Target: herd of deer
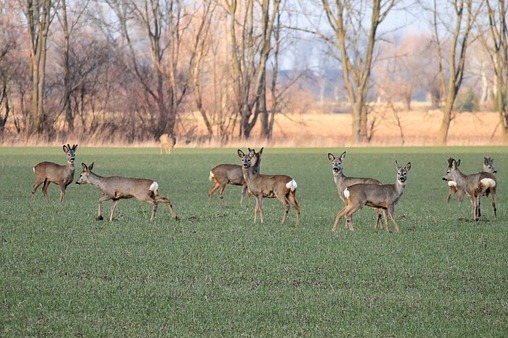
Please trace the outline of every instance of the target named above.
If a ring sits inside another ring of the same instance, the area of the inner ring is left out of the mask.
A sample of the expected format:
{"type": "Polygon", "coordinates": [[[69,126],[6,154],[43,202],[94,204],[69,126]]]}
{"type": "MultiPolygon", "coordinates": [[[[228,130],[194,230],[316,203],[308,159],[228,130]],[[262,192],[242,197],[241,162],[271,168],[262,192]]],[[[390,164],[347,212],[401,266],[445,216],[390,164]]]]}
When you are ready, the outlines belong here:
{"type": "MultiPolygon", "coordinates": [[[[259,173],[263,148],[258,152],[249,148],[247,154],[238,148],[237,153],[241,161],[241,165],[231,164],[221,164],[211,169],[209,179],[214,183],[208,192],[208,198],[211,203],[214,192],[218,191],[219,197],[223,199],[224,189],[228,184],[241,186],[242,190],[240,203],[242,203],[246,192],[255,197],[254,222],[256,222],[258,213],[263,223],[263,198],[277,198],[284,205],[284,212],[281,223],[285,222],[292,204],[296,211],[296,224],[300,223],[300,209],[296,196],[297,183],[292,177],[285,175],[268,175],[259,173]]],[[[400,229],[395,218],[394,208],[404,191],[411,162],[402,167],[396,160],[396,180],[394,184],[383,184],[374,178],[363,178],[345,177],[343,167],[346,151],[339,156],[328,153],[328,158],[331,162],[333,177],[340,197],[346,206],[338,212],[331,231],[336,232],[341,219],[345,217],[347,229],[353,230],[352,221],[353,214],[365,205],[376,209],[377,216],[375,228],[379,228],[382,215],[384,216],[385,230],[389,232],[388,216],[394,224],[394,230],[397,234],[400,229]]],[[[109,219],[111,222],[119,199],[128,199],[133,197],[152,206],[151,220],[155,219],[158,203],[166,204],[173,219],[179,220],[169,199],[158,194],[159,185],[156,181],[149,179],[115,176],[103,177],[92,172],[94,163],[87,165],[82,162],[82,170],[75,184],[84,184],[89,183],[97,187],[103,192],[98,202],[97,220],[102,220],[101,206],[104,201],[112,200],[109,219]]],[[[484,157],[483,171],[472,175],[465,175],[459,170],[460,160],[449,158],[446,172],[442,179],[448,182],[449,190],[447,201],[457,192],[460,203],[465,192],[469,198],[473,207],[473,219],[478,220],[481,215],[480,208],[481,197],[491,195],[495,219],[497,215],[495,198],[497,182],[492,158],[484,157]]],[[[38,187],[43,184],[42,192],[49,202],[49,197],[47,192],[49,183],[60,185],[60,202],[64,201],[66,187],[73,181],[75,166],[75,154],[78,145],[63,144],[63,150],[67,157],[67,165],[62,165],[45,161],[34,166],[35,180],[32,189],[32,201],[38,187]]]]}

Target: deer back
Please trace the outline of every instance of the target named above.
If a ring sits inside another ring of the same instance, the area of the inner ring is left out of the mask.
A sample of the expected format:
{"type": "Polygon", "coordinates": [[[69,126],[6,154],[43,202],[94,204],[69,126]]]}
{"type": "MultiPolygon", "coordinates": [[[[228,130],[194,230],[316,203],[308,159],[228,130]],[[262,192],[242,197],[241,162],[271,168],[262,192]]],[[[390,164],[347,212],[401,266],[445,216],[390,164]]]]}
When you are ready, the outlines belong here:
{"type": "Polygon", "coordinates": [[[213,178],[219,182],[230,183],[238,185],[244,185],[244,179],[242,169],[240,165],[230,164],[220,164],[213,168],[211,171],[213,178]]]}

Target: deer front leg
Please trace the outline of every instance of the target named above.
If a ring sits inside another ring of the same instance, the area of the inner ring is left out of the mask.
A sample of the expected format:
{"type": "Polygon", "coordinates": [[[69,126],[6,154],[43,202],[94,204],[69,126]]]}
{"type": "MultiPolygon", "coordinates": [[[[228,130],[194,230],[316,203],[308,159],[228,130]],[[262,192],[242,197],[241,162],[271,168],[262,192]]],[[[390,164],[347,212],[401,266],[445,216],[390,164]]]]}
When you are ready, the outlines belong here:
{"type": "Polygon", "coordinates": [[[44,182],[42,189],[42,192],[43,194],[46,198],[49,203],[50,199],[47,191],[50,184],[50,183],[51,182],[46,179],[44,182]]]}
{"type": "MultiPolygon", "coordinates": [[[[390,218],[394,224],[394,229],[395,233],[399,233],[399,229],[400,230],[395,218],[394,207],[393,205],[389,206],[389,207],[387,211],[390,217],[390,218]]],[[[389,229],[387,224],[385,229],[388,233],[389,231],[389,229]]],[[[388,225],[388,222],[387,223],[388,225]]]]}
{"type": "Polygon", "coordinates": [[[98,213],[96,219],[97,220],[103,220],[101,209],[102,205],[103,202],[110,199],[109,195],[103,194],[99,200],[98,203],[98,213]]]}
{"type": "Polygon", "coordinates": [[[66,186],[63,182],[61,185],[60,183],[60,190],[61,188],[60,197],[60,202],[62,203],[64,202],[64,198],[65,194],[66,186]]]}
{"type": "Polygon", "coordinates": [[[177,221],[179,220],[179,218],[173,208],[171,203],[169,199],[162,196],[156,196],[155,199],[157,203],[163,203],[167,205],[169,210],[169,212],[173,219],[177,221]]]}

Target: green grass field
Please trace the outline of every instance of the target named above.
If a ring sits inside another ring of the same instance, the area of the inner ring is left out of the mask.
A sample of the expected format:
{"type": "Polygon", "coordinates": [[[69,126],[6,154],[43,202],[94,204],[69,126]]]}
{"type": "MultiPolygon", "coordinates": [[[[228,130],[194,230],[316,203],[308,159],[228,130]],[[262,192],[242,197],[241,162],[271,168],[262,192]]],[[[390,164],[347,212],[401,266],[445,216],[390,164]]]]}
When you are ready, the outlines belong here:
{"type": "MultiPolygon", "coordinates": [[[[116,175],[152,178],[159,182],[161,194],[170,198],[181,221],[171,219],[165,206],[160,205],[155,222],[149,222],[151,207],[134,200],[120,201],[113,222],[95,220],[100,192],[94,186],[70,184],[64,205],[58,202],[59,188],[50,185],[51,204],[45,201],[39,187],[35,202],[31,201],[32,166],[44,159],[64,164],[65,158],[61,148],[0,148],[0,269],[0,336],[5,337],[196,337],[260,337],[505,337],[508,333],[508,245],[507,178],[508,159],[506,147],[460,148],[346,148],[345,174],[351,176],[371,176],[391,184],[395,179],[395,162],[413,162],[405,192],[395,210],[402,232],[396,235],[374,230],[375,211],[367,207],[355,214],[355,232],[348,232],[342,223],[336,234],[330,233],[334,218],[343,205],[337,195],[326,153],[340,154],[344,149],[264,149],[261,171],[265,173],[292,175],[299,184],[297,195],[302,209],[301,225],[296,226],[293,208],[285,225],[279,224],[283,209],[277,199],[265,200],[265,223],[253,224],[254,198],[240,207],[240,187],[227,186],[223,202],[216,197],[210,206],[207,200],[209,170],[218,163],[240,163],[235,149],[176,149],[172,156],[160,155],[158,149],[124,148],[88,148],[82,144],[77,150],[75,182],[83,163],[95,162],[94,171],[102,176],[116,175]],[[469,173],[480,171],[484,155],[493,156],[498,172],[498,220],[494,222],[489,198],[482,201],[482,220],[474,223],[468,200],[446,204],[447,186],[441,179],[449,156],[462,159],[462,171],[469,173]]],[[[107,220],[110,203],[106,202],[103,214],[107,220]]]]}

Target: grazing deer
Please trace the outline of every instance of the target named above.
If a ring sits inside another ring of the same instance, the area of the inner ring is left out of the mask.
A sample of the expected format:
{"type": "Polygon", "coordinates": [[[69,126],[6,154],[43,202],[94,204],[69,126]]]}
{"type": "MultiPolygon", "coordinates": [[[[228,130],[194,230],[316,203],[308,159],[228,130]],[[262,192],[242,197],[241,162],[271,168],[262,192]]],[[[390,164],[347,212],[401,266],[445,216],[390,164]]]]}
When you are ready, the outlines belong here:
{"type": "Polygon", "coordinates": [[[42,192],[48,201],[50,201],[47,191],[48,187],[51,182],[60,186],[61,191],[60,196],[60,202],[64,202],[65,191],[67,187],[73,180],[75,169],[75,153],[78,146],[77,143],[71,147],[69,144],[63,146],[63,150],[67,157],[67,165],[61,165],[51,162],[46,161],[39,163],[32,168],[35,174],[35,182],[32,188],[32,200],[34,200],[36,191],[39,185],[43,183],[42,192]]]}
{"type": "Polygon", "coordinates": [[[256,203],[254,217],[254,224],[259,210],[261,223],[263,223],[263,208],[262,203],[264,197],[271,198],[277,197],[284,206],[284,213],[280,224],[284,224],[290,208],[290,202],[296,210],[296,224],[299,224],[300,218],[300,208],[296,198],[297,183],[292,177],[285,175],[264,175],[250,169],[255,166],[260,159],[261,152],[252,154],[250,153],[246,155],[242,150],[238,149],[237,153],[242,162],[242,170],[249,192],[256,197],[256,203]]]}
{"type": "MultiPolygon", "coordinates": [[[[210,170],[209,180],[213,182],[213,186],[208,190],[209,203],[211,203],[214,192],[218,190],[219,198],[223,199],[224,190],[227,184],[242,186],[240,205],[243,205],[243,201],[245,194],[247,191],[247,185],[244,179],[241,165],[231,164],[220,164],[210,170]]],[[[261,158],[259,155],[256,165],[250,168],[259,174],[260,168],[261,158]]],[[[256,153],[254,149],[249,149],[249,155],[252,156],[256,153]]],[[[263,149],[262,147],[258,155],[262,154],[263,149]]]]}
{"type": "Polygon", "coordinates": [[[344,195],[346,199],[346,206],[338,212],[333,226],[332,231],[336,232],[340,219],[345,216],[348,229],[352,231],[353,229],[351,218],[354,213],[366,205],[371,207],[384,209],[385,229],[389,233],[388,218],[388,214],[395,227],[394,230],[398,234],[399,228],[395,218],[394,207],[402,195],[407,181],[407,174],[411,167],[411,161],[405,167],[401,167],[396,160],[397,175],[395,184],[369,184],[363,183],[357,184],[347,187],[344,191],[344,195]]]}
{"type": "Polygon", "coordinates": [[[173,219],[179,220],[171,204],[170,200],[158,194],[159,184],[155,181],[150,179],[136,178],[132,178],[116,176],[104,177],[97,175],[92,171],[94,163],[88,166],[82,162],[82,172],[75,184],[84,184],[89,183],[97,187],[102,191],[102,195],[98,202],[98,211],[97,220],[103,220],[101,212],[101,206],[104,201],[113,200],[111,207],[109,221],[112,221],[114,212],[120,199],[128,199],[134,197],[140,201],[145,202],[152,206],[151,222],[154,218],[157,210],[158,203],[162,203],[166,204],[173,219]]]}
{"type": "Polygon", "coordinates": [[[458,189],[466,192],[473,207],[473,219],[477,221],[481,215],[480,208],[480,200],[483,195],[492,195],[492,203],[494,216],[495,220],[497,218],[496,201],[495,203],[497,181],[494,173],[484,172],[468,175],[463,174],[459,169],[460,161],[449,157],[448,162],[448,167],[445,174],[442,179],[446,181],[452,181],[456,182],[458,189]]]}
{"type": "Polygon", "coordinates": [[[159,138],[160,144],[161,151],[160,149],[161,155],[163,152],[170,155],[176,143],[176,139],[174,136],[170,136],[166,133],[162,134],[159,138]]]}
{"type": "MultiPolygon", "coordinates": [[[[459,189],[456,182],[452,180],[451,180],[447,182],[448,184],[449,189],[448,193],[447,202],[449,203],[452,196],[456,193],[458,193],[458,197],[457,199],[459,203],[462,203],[464,191],[463,189],[459,189]]],[[[496,168],[495,170],[493,162],[494,160],[490,157],[484,157],[484,160],[482,172],[493,173],[493,174],[497,173],[496,168]]],[[[457,162],[457,168],[460,164],[460,160],[459,159],[457,162]]]]}
{"type": "MultiPolygon", "coordinates": [[[[363,183],[372,184],[376,184],[380,185],[382,183],[376,179],[370,178],[362,178],[346,177],[343,172],[343,162],[346,155],[345,151],[338,157],[337,157],[330,153],[328,153],[328,158],[331,162],[334,181],[336,185],[340,199],[346,204],[346,199],[344,195],[344,190],[348,187],[355,184],[363,183]]],[[[375,228],[380,227],[381,216],[381,209],[376,209],[377,218],[375,228]]],[[[348,222],[346,219],[346,223],[348,222]]]]}

